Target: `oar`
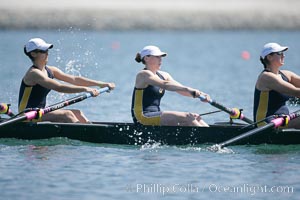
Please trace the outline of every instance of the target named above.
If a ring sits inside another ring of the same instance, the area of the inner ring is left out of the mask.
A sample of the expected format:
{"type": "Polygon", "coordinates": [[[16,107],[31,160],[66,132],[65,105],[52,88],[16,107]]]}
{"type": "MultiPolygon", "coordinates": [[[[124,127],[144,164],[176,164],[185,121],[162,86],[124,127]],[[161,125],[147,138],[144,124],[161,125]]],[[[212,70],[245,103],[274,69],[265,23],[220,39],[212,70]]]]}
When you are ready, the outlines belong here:
{"type": "Polygon", "coordinates": [[[277,128],[286,124],[287,124],[287,122],[296,118],[300,117],[300,110],[298,111],[297,111],[285,116],[281,116],[277,118],[272,120],[267,124],[263,126],[256,128],[240,135],[228,140],[216,145],[215,145],[212,147],[211,148],[215,147],[222,148],[227,146],[238,141],[248,137],[252,135],[260,133],[264,131],[265,130],[273,128],[277,128]]]}
{"type": "Polygon", "coordinates": [[[6,114],[11,117],[15,116],[12,112],[10,108],[9,109],[10,105],[10,104],[1,103],[0,106],[0,114],[6,114]]]}
{"type": "MultiPolygon", "coordinates": [[[[209,103],[213,106],[217,108],[222,110],[227,113],[231,115],[229,116],[233,119],[240,119],[250,124],[253,124],[253,121],[250,119],[244,116],[242,112],[240,112],[242,111],[236,108],[230,109],[232,108],[228,108],[221,104],[211,99],[211,100],[207,102],[209,103]]],[[[202,95],[200,95],[199,97],[203,102],[206,98],[206,97],[202,95]]]]}
{"type": "MultiPolygon", "coordinates": [[[[40,118],[45,114],[50,112],[73,104],[84,100],[92,96],[92,94],[90,93],[85,93],[83,94],[69,99],[52,105],[42,109],[34,110],[24,113],[24,115],[22,116],[7,120],[7,121],[0,123],[0,127],[6,125],[13,123],[22,121],[27,120],[38,119],[40,118]]],[[[107,87],[103,87],[105,88],[98,89],[99,93],[103,93],[109,91],[109,88],[107,87]]]]}

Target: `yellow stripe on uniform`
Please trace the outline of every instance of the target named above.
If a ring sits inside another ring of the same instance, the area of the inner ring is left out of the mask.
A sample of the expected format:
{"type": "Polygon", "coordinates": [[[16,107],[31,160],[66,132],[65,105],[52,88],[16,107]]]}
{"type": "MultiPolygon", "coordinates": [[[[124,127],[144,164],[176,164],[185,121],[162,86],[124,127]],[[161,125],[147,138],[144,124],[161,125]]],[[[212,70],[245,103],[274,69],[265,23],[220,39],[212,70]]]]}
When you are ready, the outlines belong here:
{"type": "Polygon", "coordinates": [[[32,87],[25,87],[22,98],[20,102],[19,108],[19,112],[22,112],[26,107],[28,103],[29,98],[32,90],[32,87]]]}
{"type": "Polygon", "coordinates": [[[147,117],[143,115],[143,104],[142,106],[143,98],[143,94],[144,90],[139,90],[138,88],[135,92],[134,109],[134,113],[136,118],[141,124],[146,125],[160,125],[160,116],[154,117],[147,117]]]}
{"type": "MultiPolygon", "coordinates": [[[[269,94],[268,90],[267,92],[265,91],[263,91],[260,93],[259,102],[258,108],[256,116],[256,121],[260,121],[266,118],[267,116],[268,105],[269,99],[269,94]]],[[[261,126],[268,124],[265,122],[261,122],[257,124],[258,127],[261,126]]]]}

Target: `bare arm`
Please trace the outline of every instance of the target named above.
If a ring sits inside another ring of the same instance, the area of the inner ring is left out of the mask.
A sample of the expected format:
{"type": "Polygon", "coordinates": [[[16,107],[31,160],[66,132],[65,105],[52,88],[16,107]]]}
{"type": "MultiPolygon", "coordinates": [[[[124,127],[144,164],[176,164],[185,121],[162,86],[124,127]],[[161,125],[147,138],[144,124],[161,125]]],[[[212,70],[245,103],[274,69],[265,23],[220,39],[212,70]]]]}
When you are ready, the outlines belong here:
{"type": "Polygon", "coordinates": [[[94,94],[95,90],[94,92],[95,89],[83,86],[79,86],[73,85],[62,84],[50,78],[45,74],[41,71],[37,69],[32,69],[29,73],[28,72],[24,78],[25,83],[30,83],[30,85],[34,85],[38,84],[46,88],[54,90],[59,92],[66,93],[74,93],[85,92],[89,92],[94,94]]]}
{"type": "Polygon", "coordinates": [[[261,74],[257,83],[257,86],[259,90],[265,91],[274,90],[280,93],[292,96],[300,97],[300,88],[299,88],[292,84],[283,80],[280,75],[277,75],[270,72],[263,72],[265,73],[261,74]]]}
{"type": "Polygon", "coordinates": [[[94,80],[83,77],[75,76],[67,74],[55,67],[49,67],[53,73],[55,78],[69,83],[75,85],[79,86],[83,86],[87,87],[92,86],[109,87],[111,90],[115,88],[115,84],[113,83],[111,83],[99,81],[94,80]]]}
{"type": "Polygon", "coordinates": [[[163,73],[164,76],[166,80],[163,80],[158,77],[152,73],[153,72],[146,70],[142,70],[144,71],[139,72],[136,78],[136,87],[139,88],[144,88],[148,86],[148,85],[152,85],[157,86],[166,90],[173,91],[175,91],[183,95],[188,96],[194,96],[194,93],[196,96],[200,96],[200,91],[183,85],[173,80],[169,74],[167,73],[163,73]]]}
{"type": "Polygon", "coordinates": [[[283,72],[289,79],[291,84],[292,84],[296,87],[300,88],[300,76],[290,71],[284,70],[282,70],[282,74],[283,72]]]}
{"type": "MultiPolygon", "coordinates": [[[[205,97],[206,94],[196,89],[190,88],[189,86],[190,90],[193,90],[193,92],[181,91],[175,91],[178,93],[184,96],[190,96],[194,97],[195,94],[197,98],[199,96],[202,95],[204,95],[205,97]],[[200,94],[198,95],[198,92],[200,92],[200,94]]],[[[166,73],[166,77],[168,77],[168,80],[173,82],[178,85],[185,87],[186,86],[184,86],[180,83],[173,79],[173,78],[170,74],[166,73]]]]}

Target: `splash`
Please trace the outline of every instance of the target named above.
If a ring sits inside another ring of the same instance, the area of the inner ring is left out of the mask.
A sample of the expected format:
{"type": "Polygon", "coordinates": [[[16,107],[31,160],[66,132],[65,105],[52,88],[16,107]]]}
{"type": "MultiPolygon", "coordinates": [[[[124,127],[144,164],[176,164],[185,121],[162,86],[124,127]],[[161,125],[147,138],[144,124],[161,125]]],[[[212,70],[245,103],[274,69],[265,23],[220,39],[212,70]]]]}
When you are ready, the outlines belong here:
{"type": "Polygon", "coordinates": [[[210,151],[223,154],[223,153],[230,154],[235,153],[233,150],[225,147],[221,147],[219,144],[215,144],[215,145],[210,146],[206,148],[209,152],[210,151]]]}
{"type": "Polygon", "coordinates": [[[66,65],[65,71],[66,73],[71,74],[75,76],[81,76],[81,72],[80,74],[81,68],[84,66],[77,61],[79,60],[70,60],[66,65]]]}
{"type": "MultiPolygon", "coordinates": [[[[154,150],[161,149],[162,147],[161,143],[160,142],[156,142],[151,140],[148,140],[146,143],[141,146],[140,150],[154,150]]],[[[164,146],[166,146],[165,144],[164,146]]]]}
{"type": "Polygon", "coordinates": [[[297,97],[292,97],[287,101],[287,105],[292,107],[292,106],[296,107],[300,105],[300,99],[297,97]]]}

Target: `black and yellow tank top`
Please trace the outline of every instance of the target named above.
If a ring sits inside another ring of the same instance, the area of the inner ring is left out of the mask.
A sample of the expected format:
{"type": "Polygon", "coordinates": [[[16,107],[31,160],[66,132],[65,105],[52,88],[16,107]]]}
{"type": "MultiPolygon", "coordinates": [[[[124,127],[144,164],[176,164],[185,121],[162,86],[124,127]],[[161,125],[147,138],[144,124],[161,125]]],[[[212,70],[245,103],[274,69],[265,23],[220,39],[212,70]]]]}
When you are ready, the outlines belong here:
{"type": "MultiPolygon", "coordinates": [[[[261,91],[256,88],[255,87],[254,98],[254,104],[253,111],[254,121],[257,122],[262,120],[270,116],[275,115],[285,114],[289,114],[289,110],[287,106],[286,105],[286,101],[289,100],[290,96],[283,94],[273,90],[267,91],[261,91]]],[[[289,82],[288,78],[280,71],[279,72],[283,80],[289,82]]],[[[259,126],[266,124],[264,123],[260,123],[259,126]]],[[[267,71],[266,69],[262,72],[267,71]]]]}
{"type": "MultiPolygon", "coordinates": [[[[165,90],[157,86],[150,85],[145,88],[134,88],[132,98],[132,102],[131,109],[133,120],[136,124],[139,121],[136,119],[146,113],[153,112],[159,112],[160,110],[160,102],[165,92],[165,90]]],[[[158,72],[155,73],[163,80],[165,80],[163,76],[158,72]]]]}
{"type": "MultiPolygon", "coordinates": [[[[19,112],[21,112],[26,108],[44,108],[46,105],[46,98],[48,94],[50,91],[50,89],[45,88],[38,84],[33,86],[26,85],[24,82],[24,80],[22,80],[19,92],[19,112]]],[[[54,78],[54,76],[51,70],[46,66],[45,68],[47,72],[49,78],[54,78]]],[[[36,66],[31,66],[34,67],[36,66]]]]}

